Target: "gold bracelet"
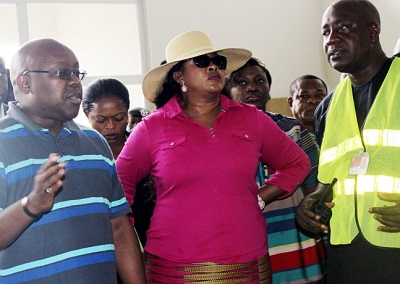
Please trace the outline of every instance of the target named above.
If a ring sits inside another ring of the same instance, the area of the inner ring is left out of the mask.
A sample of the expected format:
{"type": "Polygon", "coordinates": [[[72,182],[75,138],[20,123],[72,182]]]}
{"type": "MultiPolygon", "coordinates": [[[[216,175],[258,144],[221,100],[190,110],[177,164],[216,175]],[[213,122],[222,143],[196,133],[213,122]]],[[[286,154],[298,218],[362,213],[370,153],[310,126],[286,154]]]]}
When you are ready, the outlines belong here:
{"type": "Polygon", "coordinates": [[[34,219],[36,219],[40,217],[42,215],[38,215],[33,213],[29,210],[27,206],[28,200],[28,196],[25,196],[25,197],[21,199],[21,204],[25,213],[25,214],[34,219]]]}

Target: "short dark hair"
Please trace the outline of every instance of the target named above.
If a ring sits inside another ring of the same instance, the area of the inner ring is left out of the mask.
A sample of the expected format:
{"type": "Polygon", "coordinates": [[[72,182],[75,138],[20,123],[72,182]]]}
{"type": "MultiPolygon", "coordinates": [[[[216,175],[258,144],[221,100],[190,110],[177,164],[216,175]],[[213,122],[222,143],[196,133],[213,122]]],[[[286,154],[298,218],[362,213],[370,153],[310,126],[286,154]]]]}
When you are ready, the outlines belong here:
{"type": "Polygon", "coordinates": [[[326,93],[328,93],[328,91],[326,83],[320,78],[314,75],[307,74],[299,77],[292,81],[289,88],[289,96],[292,97],[293,97],[293,93],[296,91],[298,82],[302,80],[310,79],[313,80],[320,80],[323,85],[325,89],[326,93]]]}
{"type": "Polygon", "coordinates": [[[82,103],[82,108],[85,113],[89,113],[93,108],[93,104],[99,102],[101,99],[106,98],[114,97],[120,100],[128,111],[130,103],[129,96],[129,91],[123,83],[117,79],[113,78],[100,78],[93,81],[88,85],[84,91],[82,103]]]}

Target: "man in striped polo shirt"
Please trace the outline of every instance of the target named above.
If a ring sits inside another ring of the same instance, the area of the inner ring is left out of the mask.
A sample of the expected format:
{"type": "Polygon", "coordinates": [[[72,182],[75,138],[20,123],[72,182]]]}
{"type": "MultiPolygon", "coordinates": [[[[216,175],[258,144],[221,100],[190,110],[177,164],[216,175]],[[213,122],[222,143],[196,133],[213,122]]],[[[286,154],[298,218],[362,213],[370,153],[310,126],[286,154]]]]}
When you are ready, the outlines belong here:
{"type": "Polygon", "coordinates": [[[100,134],[88,128],[78,126],[72,120],[77,116],[82,98],[82,88],[81,81],[86,73],[79,70],[79,62],[71,49],[57,41],[48,38],[30,41],[21,46],[12,60],[11,73],[16,101],[10,105],[8,113],[0,121],[0,283],[117,283],[117,269],[124,283],[144,283],[144,271],[136,235],[127,216],[130,211],[117,175],[112,154],[107,143],[100,134]]]}

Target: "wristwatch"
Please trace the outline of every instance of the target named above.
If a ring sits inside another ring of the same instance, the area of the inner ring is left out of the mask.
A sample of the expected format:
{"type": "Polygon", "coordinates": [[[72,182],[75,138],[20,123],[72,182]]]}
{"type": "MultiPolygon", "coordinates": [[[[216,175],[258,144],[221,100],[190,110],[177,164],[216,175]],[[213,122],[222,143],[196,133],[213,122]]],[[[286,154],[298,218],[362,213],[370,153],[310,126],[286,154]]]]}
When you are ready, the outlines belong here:
{"type": "Polygon", "coordinates": [[[21,204],[25,213],[25,214],[34,219],[36,219],[40,217],[42,215],[32,213],[28,208],[27,206],[28,200],[28,196],[26,196],[21,199],[21,204]]]}

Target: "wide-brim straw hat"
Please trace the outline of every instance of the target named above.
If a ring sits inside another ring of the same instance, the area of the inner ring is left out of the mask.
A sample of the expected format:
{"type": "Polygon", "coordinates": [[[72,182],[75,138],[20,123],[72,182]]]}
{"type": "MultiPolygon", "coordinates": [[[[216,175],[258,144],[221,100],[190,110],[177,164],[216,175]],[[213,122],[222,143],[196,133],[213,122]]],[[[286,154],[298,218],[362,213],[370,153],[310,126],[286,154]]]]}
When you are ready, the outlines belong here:
{"type": "Polygon", "coordinates": [[[252,54],[249,50],[240,48],[229,48],[215,49],[207,35],[200,31],[188,31],[177,36],[170,41],[167,46],[165,52],[166,63],[151,70],[146,74],[143,80],[142,85],[143,94],[148,101],[153,102],[165,79],[167,74],[175,64],[181,61],[193,58],[202,55],[216,52],[220,55],[227,57],[227,64],[225,72],[226,75],[236,70],[242,66],[251,58],[252,54]]]}

